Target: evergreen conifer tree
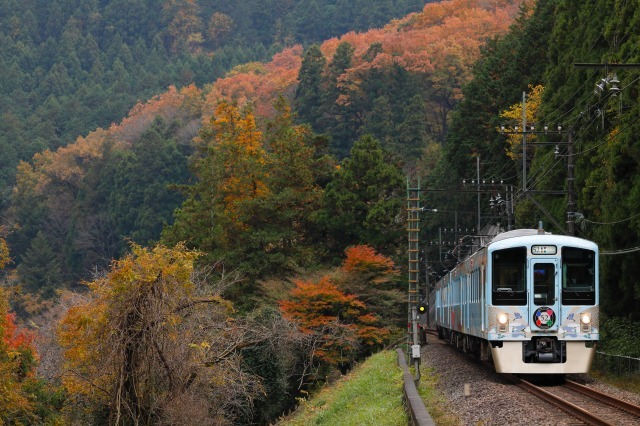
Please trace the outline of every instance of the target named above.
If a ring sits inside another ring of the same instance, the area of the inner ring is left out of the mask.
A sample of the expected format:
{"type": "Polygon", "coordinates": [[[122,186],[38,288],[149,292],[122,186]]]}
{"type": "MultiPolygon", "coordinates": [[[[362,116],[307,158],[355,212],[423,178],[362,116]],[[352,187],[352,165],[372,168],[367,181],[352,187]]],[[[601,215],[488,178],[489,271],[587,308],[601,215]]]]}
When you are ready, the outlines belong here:
{"type": "Polygon", "coordinates": [[[43,297],[49,298],[53,296],[56,288],[59,288],[63,281],[59,263],[55,252],[49,243],[44,233],[41,230],[31,242],[31,246],[22,257],[18,270],[21,279],[28,291],[41,291],[43,297]]]}

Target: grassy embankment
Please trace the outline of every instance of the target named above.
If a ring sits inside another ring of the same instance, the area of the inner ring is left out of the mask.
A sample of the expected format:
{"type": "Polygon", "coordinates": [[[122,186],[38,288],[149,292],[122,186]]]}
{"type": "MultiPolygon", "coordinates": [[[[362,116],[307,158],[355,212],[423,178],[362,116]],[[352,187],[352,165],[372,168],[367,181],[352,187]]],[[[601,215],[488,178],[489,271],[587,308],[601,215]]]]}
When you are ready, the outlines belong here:
{"type": "MultiPolygon", "coordinates": [[[[277,426],[336,425],[344,426],[355,425],[380,425],[384,426],[407,425],[408,421],[402,401],[403,388],[402,373],[397,363],[397,353],[393,351],[383,351],[371,357],[348,374],[320,391],[308,399],[301,400],[299,407],[295,413],[279,422],[277,426]]],[[[437,425],[451,426],[460,424],[458,418],[449,411],[446,399],[436,388],[438,377],[430,368],[423,368],[421,379],[418,385],[418,390],[424,401],[427,409],[437,425]]]]}
{"type": "Polygon", "coordinates": [[[404,426],[408,424],[402,400],[402,374],[397,362],[397,355],[395,351],[383,351],[374,355],[329,386],[324,388],[308,399],[301,400],[299,407],[294,414],[278,423],[279,426],[323,425],[375,425],[404,426]]]}
{"type": "MultiPolygon", "coordinates": [[[[445,397],[436,387],[439,377],[432,368],[428,368],[423,364],[421,368],[421,376],[417,388],[419,394],[424,402],[426,408],[436,425],[441,426],[459,426],[461,423],[457,416],[450,411],[450,404],[445,397]]],[[[413,368],[411,368],[412,374],[414,374],[413,368]]]]}

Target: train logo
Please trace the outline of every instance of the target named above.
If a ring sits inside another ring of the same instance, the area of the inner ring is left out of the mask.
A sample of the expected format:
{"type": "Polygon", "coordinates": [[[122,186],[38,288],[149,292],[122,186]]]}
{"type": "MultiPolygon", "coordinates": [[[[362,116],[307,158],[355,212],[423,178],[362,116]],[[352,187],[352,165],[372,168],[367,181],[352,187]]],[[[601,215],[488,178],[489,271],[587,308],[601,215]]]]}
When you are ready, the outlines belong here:
{"type": "Polygon", "coordinates": [[[537,327],[543,329],[547,329],[553,326],[556,320],[556,316],[554,311],[548,307],[541,307],[536,310],[533,317],[535,323],[537,327]]]}

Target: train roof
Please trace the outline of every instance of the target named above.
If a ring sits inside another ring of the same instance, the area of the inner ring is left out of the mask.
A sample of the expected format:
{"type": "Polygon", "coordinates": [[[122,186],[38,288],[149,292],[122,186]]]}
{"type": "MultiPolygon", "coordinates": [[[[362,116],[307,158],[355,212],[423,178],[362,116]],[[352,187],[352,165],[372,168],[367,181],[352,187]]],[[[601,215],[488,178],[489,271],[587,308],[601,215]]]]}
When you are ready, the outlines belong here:
{"type": "Polygon", "coordinates": [[[552,235],[551,233],[536,229],[517,229],[510,231],[504,232],[497,235],[491,240],[491,244],[492,243],[509,238],[536,235],[552,235]]]}
{"type": "Polygon", "coordinates": [[[530,245],[537,244],[555,244],[568,245],[597,250],[597,246],[594,242],[574,236],[558,235],[536,229],[518,229],[499,234],[494,237],[488,245],[496,248],[506,247],[516,243],[513,239],[516,238],[520,240],[516,244],[526,244],[530,245]]]}

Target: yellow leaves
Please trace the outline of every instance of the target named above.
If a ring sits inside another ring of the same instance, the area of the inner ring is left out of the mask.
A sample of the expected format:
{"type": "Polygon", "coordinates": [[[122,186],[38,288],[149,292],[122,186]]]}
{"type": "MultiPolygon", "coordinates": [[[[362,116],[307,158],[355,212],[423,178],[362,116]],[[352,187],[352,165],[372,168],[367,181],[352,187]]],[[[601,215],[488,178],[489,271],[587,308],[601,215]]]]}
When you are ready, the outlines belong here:
{"type": "MultiPolygon", "coordinates": [[[[542,85],[533,86],[529,85],[529,92],[526,98],[525,105],[525,114],[527,123],[535,123],[538,115],[544,89],[542,85]]],[[[522,102],[513,105],[501,113],[500,117],[506,120],[508,124],[504,126],[506,131],[515,131],[515,126],[522,121],[523,112],[522,107],[522,102]]],[[[521,153],[522,135],[515,134],[507,135],[508,146],[506,149],[507,156],[514,160],[521,158],[521,153]]],[[[528,140],[535,140],[535,134],[526,135],[528,140]]]]}
{"type": "Polygon", "coordinates": [[[617,137],[620,132],[620,127],[618,126],[614,126],[609,133],[607,140],[608,141],[608,145],[618,144],[621,142],[620,141],[617,137]]]}
{"type": "Polygon", "coordinates": [[[198,344],[196,343],[190,343],[188,344],[189,348],[193,349],[197,352],[198,356],[201,360],[206,360],[209,353],[211,349],[211,345],[207,342],[203,341],[198,344]]]}
{"type": "Polygon", "coordinates": [[[235,104],[224,101],[218,103],[213,122],[213,128],[216,135],[214,143],[220,145],[231,145],[237,150],[239,154],[244,154],[255,157],[259,161],[264,154],[261,143],[262,134],[257,128],[254,115],[248,108],[241,112],[235,104]]]}
{"type": "Polygon", "coordinates": [[[193,264],[199,253],[186,249],[183,243],[171,248],[160,245],[150,248],[132,245],[131,253],[113,264],[110,272],[105,276],[87,284],[92,291],[87,297],[68,310],[58,328],[58,340],[64,351],[65,367],[71,373],[64,376],[62,380],[70,393],[90,396],[94,398],[106,398],[105,393],[98,397],[94,396],[95,389],[108,389],[113,385],[117,367],[114,360],[123,349],[121,345],[135,340],[134,336],[141,336],[148,330],[164,330],[170,340],[172,332],[177,338],[181,333],[179,328],[184,318],[179,306],[194,296],[194,284],[191,280],[193,264]]]}
{"type": "Polygon", "coordinates": [[[227,77],[232,77],[241,74],[248,73],[252,73],[258,75],[262,75],[266,74],[266,70],[263,63],[259,62],[249,62],[236,66],[226,74],[227,77]]]}
{"type": "Polygon", "coordinates": [[[208,23],[207,34],[209,38],[212,42],[216,43],[225,36],[230,33],[233,27],[234,23],[231,17],[225,14],[218,12],[214,12],[209,19],[208,23]]]}
{"type": "Polygon", "coordinates": [[[182,317],[174,313],[170,314],[169,314],[166,319],[166,324],[167,324],[173,327],[176,326],[181,323],[182,319],[182,317]]]}
{"type": "Polygon", "coordinates": [[[221,208],[229,224],[231,232],[246,229],[243,217],[245,209],[244,202],[269,195],[269,189],[265,181],[267,177],[266,166],[266,154],[263,148],[263,134],[257,128],[254,115],[251,110],[246,108],[240,111],[236,104],[223,101],[218,103],[215,116],[211,121],[211,135],[203,136],[211,149],[210,164],[204,164],[203,174],[208,172],[206,168],[213,170],[214,178],[211,183],[213,192],[219,196],[222,202],[221,208]]]}
{"type": "MultiPolygon", "coordinates": [[[[9,249],[7,244],[4,238],[0,238],[0,269],[4,268],[11,260],[9,254],[9,249]]],[[[0,232],[2,232],[2,227],[0,227],[0,232]]]]}
{"type": "Polygon", "coordinates": [[[209,343],[205,341],[204,341],[199,344],[191,343],[188,346],[194,349],[202,350],[204,351],[210,349],[211,347],[209,343]]]}

